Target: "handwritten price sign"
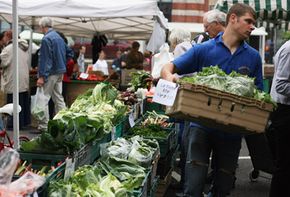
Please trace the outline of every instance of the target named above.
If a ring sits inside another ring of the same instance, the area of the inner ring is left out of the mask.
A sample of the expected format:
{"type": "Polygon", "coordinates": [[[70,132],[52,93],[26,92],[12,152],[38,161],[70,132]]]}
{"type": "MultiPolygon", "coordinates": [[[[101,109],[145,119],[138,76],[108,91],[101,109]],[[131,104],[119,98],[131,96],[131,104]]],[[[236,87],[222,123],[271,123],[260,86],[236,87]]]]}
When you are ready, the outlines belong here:
{"type": "Polygon", "coordinates": [[[175,83],[160,79],[158,82],[153,98],[153,102],[159,103],[168,106],[172,106],[174,103],[179,85],[175,83]]]}

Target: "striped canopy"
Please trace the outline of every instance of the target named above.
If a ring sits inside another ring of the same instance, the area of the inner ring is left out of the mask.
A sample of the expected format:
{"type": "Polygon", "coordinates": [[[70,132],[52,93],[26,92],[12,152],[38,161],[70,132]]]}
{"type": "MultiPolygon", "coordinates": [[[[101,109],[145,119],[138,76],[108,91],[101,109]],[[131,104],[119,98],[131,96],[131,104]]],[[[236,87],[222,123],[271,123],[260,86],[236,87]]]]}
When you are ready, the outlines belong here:
{"type": "Polygon", "coordinates": [[[258,18],[262,20],[263,21],[272,22],[276,23],[283,20],[284,21],[290,21],[290,0],[218,0],[215,6],[215,8],[220,10],[224,12],[228,12],[229,9],[233,4],[238,3],[244,3],[249,5],[255,9],[258,18]]]}

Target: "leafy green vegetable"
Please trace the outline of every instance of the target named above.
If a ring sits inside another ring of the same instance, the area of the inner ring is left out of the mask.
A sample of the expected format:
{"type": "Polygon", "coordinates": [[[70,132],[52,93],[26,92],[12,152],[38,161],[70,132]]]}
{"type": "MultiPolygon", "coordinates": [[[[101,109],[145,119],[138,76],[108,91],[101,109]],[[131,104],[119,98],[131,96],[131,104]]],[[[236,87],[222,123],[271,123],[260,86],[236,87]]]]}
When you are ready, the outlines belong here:
{"type": "Polygon", "coordinates": [[[113,175],[109,173],[107,175],[103,173],[102,169],[98,166],[84,166],[81,167],[73,173],[72,177],[65,181],[61,180],[57,182],[51,182],[48,189],[48,196],[59,197],[67,196],[68,197],[72,196],[83,197],[81,196],[88,197],[113,197],[117,196],[124,197],[129,197],[133,196],[130,190],[124,187],[124,184],[120,181],[113,175]]]}
{"type": "Polygon", "coordinates": [[[134,135],[138,135],[146,137],[155,138],[161,138],[165,139],[170,134],[164,128],[159,125],[155,124],[147,124],[146,126],[142,126],[142,125],[131,128],[130,132],[134,133],[134,135]]]}
{"type": "Polygon", "coordinates": [[[111,84],[99,83],[93,90],[89,90],[84,94],[79,96],[71,106],[70,108],[61,110],[53,119],[48,122],[48,129],[41,135],[39,143],[33,142],[24,144],[22,149],[29,150],[37,149],[38,150],[43,150],[40,152],[52,152],[60,150],[63,150],[67,153],[72,153],[76,150],[78,150],[87,143],[95,139],[100,139],[107,133],[111,133],[113,126],[119,122],[127,111],[127,107],[120,101],[116,99],[118,92],[111,84]]]}
{"type": "Polygon", "coordinates": [[[151,76],[148,72],[144,71],[138,71],[130,73],[131,79],[131,80],[129,84],[136,92],[138,88],[147,88],[148,84],[148,80],[146,80],[151,78],[151,76]]]}
{"type": "Polygon", "coordinates": [[[201,72],[189,77],[180,78],[179,83],[186,83],[197,84],[206,86],[223,91],[238,95],[252,98],[269,103],[275,105],[269,94],[259,91],[254,84],[254,79],[236,72],[237,71],[233,71],[228,75],[222,70],[217,66],[212,66],[208,67],[204,67],[201,72]]]}

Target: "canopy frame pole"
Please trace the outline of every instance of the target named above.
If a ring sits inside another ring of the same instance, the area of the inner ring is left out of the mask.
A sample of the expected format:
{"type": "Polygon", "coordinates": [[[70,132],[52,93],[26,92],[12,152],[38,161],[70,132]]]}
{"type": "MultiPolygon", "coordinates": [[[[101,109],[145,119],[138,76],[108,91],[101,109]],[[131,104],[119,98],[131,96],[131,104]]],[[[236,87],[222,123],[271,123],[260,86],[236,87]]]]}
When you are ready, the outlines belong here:
{"type": "Polygon", "coordinates": [[[14,57],[12,61],[12,66],[13,64],[15,71],[14,69],[13,77],[14,81],[13,98],[13,133],[14,145],[14,149],[18,149],[19,147],[19,113],[18,109],[19,103],[19,86],[18,88],[19,83],[19,79],[18,50],[18,0],[13,0],[13,9],[12,7],[13,15],[13,22],[12,26],[13,38],[13,55],[14,57]]]}

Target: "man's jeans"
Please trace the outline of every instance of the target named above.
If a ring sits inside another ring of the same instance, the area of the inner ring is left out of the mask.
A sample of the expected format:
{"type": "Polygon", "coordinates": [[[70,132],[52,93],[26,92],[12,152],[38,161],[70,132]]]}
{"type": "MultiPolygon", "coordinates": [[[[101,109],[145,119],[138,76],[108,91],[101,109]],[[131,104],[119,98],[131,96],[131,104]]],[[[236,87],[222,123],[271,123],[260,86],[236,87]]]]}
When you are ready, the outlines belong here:
{"type": "MultiPolygon", "coordinates": [[[[51,97],[54,103],[55,107],[55,113],[58,113],[61,109],[65,108],[65,104],[64,99],[62,95],[62,83],[63,75],[61,74],[57,75],[53,75],[49,76],[47,82],[46,82],[43,87],[44,93],[49,99],[51,97]]],[[[45,113],[45,118],[41,121],[39,121],[39,124],[38,129],[42,130],[46,130],[47,129],[47,125],[49,120],[49,117],[48,102],[47,105],[45,113]]]]}
{"type": "Polygon", "coordinates": [[[219,135],[222,133],[205,131],[198,127],[190,127],[184,135],[184,141],[187,152],[186,153],[187,156],[185,168],[185,174],[184,195],[192,197],[201,197],[202,195],[208,171],[209,159],[211,151],[214,151],[215,155],[215,168],[213,184],[213,190],[214,196],[222,197],[227,195],[230,191],[232,187],[234,179],[234,175],[237,165],[239,153],[241,146],[241,138],[236,136],[233,138],[227,138],[226,134],[219,135]]]}

